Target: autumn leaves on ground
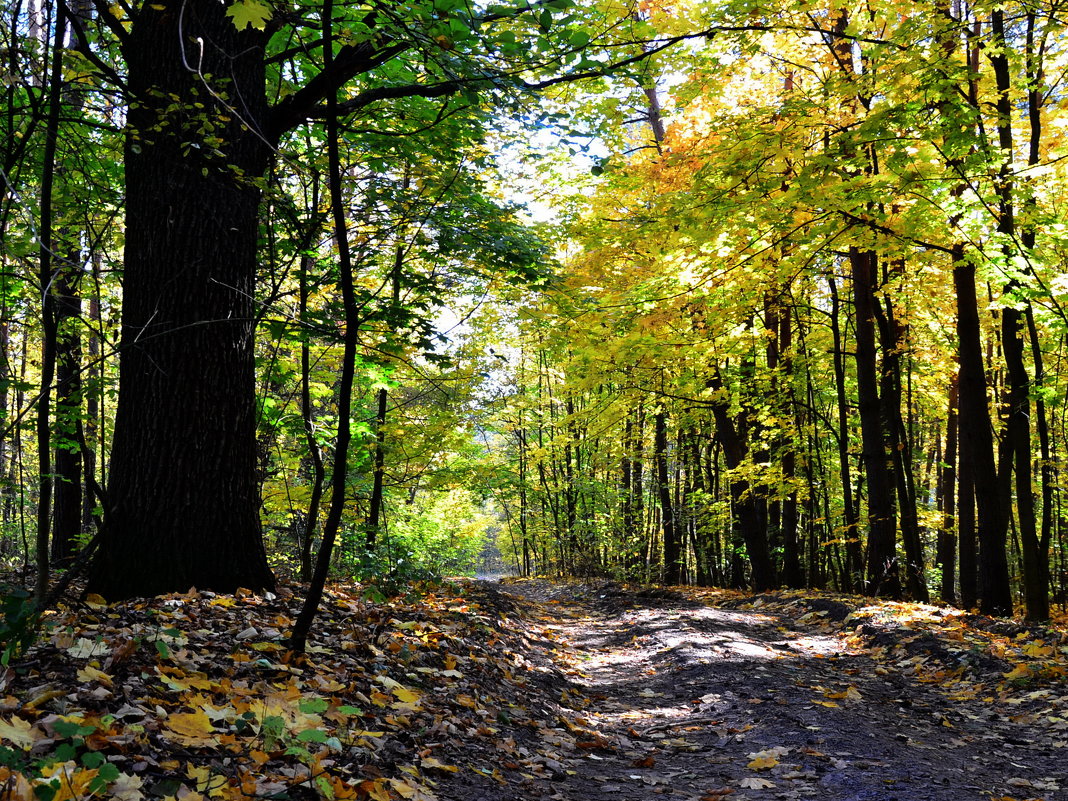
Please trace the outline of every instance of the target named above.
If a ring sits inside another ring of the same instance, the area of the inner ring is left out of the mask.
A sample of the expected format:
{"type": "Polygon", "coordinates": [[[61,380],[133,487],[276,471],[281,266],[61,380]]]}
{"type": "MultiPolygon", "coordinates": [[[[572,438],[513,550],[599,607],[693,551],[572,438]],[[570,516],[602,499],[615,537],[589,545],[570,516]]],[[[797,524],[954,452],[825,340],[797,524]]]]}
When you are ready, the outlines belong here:
{"type": "Polygon", "coordinates": [[[817,593],[784,592],[753,596],[717,591],[635,591],[610,583],[568,585],[518,580],[501,585],[470,582],[446,584],[405,600],[370,601],[357,585],[334,585],[306,660],[292,661],[279,643],[296,612],[296,597],[285,587],[275,595],[196,593],[108,606],[89,600],[86,608],[58,612],[41,641],[3,673],[2,752],[3,799],[297,799],[498,799],[853,799],[857,800],[1068,799],[1068,716],[1064,716],[1068,637],[1061,628],[1028,627],[953,610],[817,593]]]}

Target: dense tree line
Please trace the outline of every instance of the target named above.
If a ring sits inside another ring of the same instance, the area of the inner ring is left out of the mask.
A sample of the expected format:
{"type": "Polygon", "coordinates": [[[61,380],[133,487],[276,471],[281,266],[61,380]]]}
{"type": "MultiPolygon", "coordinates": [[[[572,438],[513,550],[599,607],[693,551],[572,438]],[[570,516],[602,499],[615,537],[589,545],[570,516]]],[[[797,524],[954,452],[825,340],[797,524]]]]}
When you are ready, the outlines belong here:
{"type": "Polygon", "coordinates": [[[45,597],[55,572],[88,569],[89,589],[111,599],[197,587],[268,589],[278,567],[321,580],[330,566],[379,577],[414,562],[439,570],[469,564],[489,530],[518,569],[763,588],[809,586],[952,603],[1042,619],[1065,594],[1064,351],[1063,10],[1055,4],[887,3],[862,11],[784,1],[758,10],[746,3],[578,4],[568,0],[478,6],[450,0],[411,4],[26,1],[3,16],[4,104],[0,122],[0,391],[1,547],[36,570],[38,597],[45,597]],[[554,194],[555,220],[535,226],[512,204],[523,181],[554,194]]]}
{"type": "MultiPolygon", "coordinates": [[[[610,166],[583,209],[562,224],[572,239],[568,276],[552,295],[531,305],[520,328],[521,367],[501,424],[512,455],[519,561],[527,569],[611,571],[647,580],[753,586],[825,587],[921,600],[933,597],[1003,615],[1019,600],[1030,617],[1048,617],[1050,598],[1064,598],[1064,355],[1061,95],[1064,30],[1059,5],[886,4],[861,12],[785,3],[757,11],[726,5],[694,12],[714,35],[704,48],[657,57],[647,82],[634,84],[610,166]],[[656,73],[667,93],[656,98],[656,73]]],[[[683,24],[679,6],[661,9],[664,26],[683,24]]]]}

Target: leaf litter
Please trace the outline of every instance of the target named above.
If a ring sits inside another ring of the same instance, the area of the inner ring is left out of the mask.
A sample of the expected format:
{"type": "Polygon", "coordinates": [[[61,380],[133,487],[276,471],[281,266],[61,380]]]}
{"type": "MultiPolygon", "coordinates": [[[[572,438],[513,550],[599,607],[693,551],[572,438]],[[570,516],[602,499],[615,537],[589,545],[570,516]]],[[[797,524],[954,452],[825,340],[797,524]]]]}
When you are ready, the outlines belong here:
{"type": "Polygon", "coordinates": [[[779,592],[753,596],[709,590],[636,591],[611,583],[565,585],[520,580],[501,587],[469,581],[429,588],[415,600],[369,601],[358,584],[334,584],[328,594],[306,658],[295,659],[283,644],[300,604],[292,586],[271,594],[195,592],[109,606],[100,599],[50,615],[47,637],[0,677],[0,798],[14,801],[113,798],[123,801],[203,801],[252,798],[495,801],[509,799],[770,799],[1054,801],[1068,798],[1068,689],[1068,639],[1062,626],[1030,627],[933,606],[891,603],[825,593],[779,592]]]}

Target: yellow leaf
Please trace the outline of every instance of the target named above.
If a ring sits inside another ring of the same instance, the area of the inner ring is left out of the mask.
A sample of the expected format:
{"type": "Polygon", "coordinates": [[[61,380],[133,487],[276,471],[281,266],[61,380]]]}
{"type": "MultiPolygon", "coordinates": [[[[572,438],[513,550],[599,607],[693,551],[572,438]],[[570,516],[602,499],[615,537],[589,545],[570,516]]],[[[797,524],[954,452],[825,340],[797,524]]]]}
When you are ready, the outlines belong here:
{"type": "Polygon", "coordinates": [[[213,798],[224,794],[224,789],[227,785],[227,780],[223,775],[213,774],[209,766],[195,766],[190,763],[187,768],[186,775],[195,782],[197,791],[213,798]]]}
{"type": "Polygon", "coordinates": [[[416,794],[416,789],[406,782],[402,780],[393,778],[389,780],[392,787],[401,797],[407,799],[414,798],[416,794]]]}
{"type": "Polygon", "coordinates": [[[0,717],[0,740],[11,743],[24,750],[30,749],[36,741],[44,736],[40,731],[34,729],[31,723],[14,716],[9,724],[0,717]]]}
{"type": "Polygon", "coordinates": [[[85,684],[95,681],[107,687],[113,687],[113,680],[111,676],[96,668],[87,665],[83,668],[79,669],[76,674],[79,681],[85,684]]]}
{"type": "Polygon", "coordinates": [[[770,756],[758,756],[758,757],[749,762],[747,767],[752,770],[766,770],[774,767],[779,764],[778,760],[774,757],[770,756]]]}
{"type": "Polygon", "coordinates": [[[403,703],[416,703],[420,697],[419,693],[410,689],[400,687],[392,689],[392,692],[397,699],[403,703]]]}
{"type": "Polygon", "coordinates": [[[226,15],[231,17],[236,28],[240,31],[248,27],[252,27],[258,30],[265,30],[267,21],[271,18],[272,10],[270,6],[257,0],[237,0],[226,10],[226,15]]]}
{"type": "Polygon", "coordinates": [[[434,757],[427,757],[421,760],[421,767],[425,769],[436,769],[451,772],[459,772],[459,767],[444,764],[434,757]]]}
{"type": "Polygon", "coordinates": [[[1054,652],[1054,648],[1046,645],[1042,640],[1033,640],[1023,647],[1023,654],[1036,658],[1046,658],[1051,656],[1054,652]]]}
{"type": "Polygon", "coordinates": [[[204,711],[200,710],[193,713],[173,713],[164,722],[168,738],[190,746],[215,744],[215,734],[213,724],[204,711]]]}
{"type": "Polygon", "coordinates": [[[813,701],[814,704],[830,708],[836,708],[840,705],[832,701],[813,701]]]}
{"type": "Polygon", "coordinates": [[[391,801],[391,796],[388,790],[385,786],[382,779],[364,781],[359,785],[359,789],[364,792],[374,801],[391,801]]]}
{"type": "Polygon", "coordinates": [[[1029,668],[1026,664],[1021,663],[1016,665],[1012,671],[1003,674],[1003,677],[1009,680],[1022,679],[1031,678],[1031,672],[1029,668]]]}
{"type": "Polygon", "coordinates": [[[107,604],[106,600],[98,594],[94,593],[90,593],[84,599],[86,604],[92,608],[105,608],[107,604]]]}

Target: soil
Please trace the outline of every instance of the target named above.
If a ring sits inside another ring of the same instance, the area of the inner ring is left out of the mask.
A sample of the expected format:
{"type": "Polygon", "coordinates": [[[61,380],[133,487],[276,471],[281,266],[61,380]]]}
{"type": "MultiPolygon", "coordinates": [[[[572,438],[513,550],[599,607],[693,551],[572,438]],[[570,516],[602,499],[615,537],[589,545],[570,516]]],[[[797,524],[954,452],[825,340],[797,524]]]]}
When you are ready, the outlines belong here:
{"type": "MultiPolygon", "coordinates": [[[[487,766],[481,770],[462,770],[439,780],[433,791],[441,801],[513,801],[519,798],[569,801],[643,801],[662,797],[695,801],[810,798],[825,801],[965,801],[969,799],[1068,801],[1068,691],[1061,678],[1020,687],[1004,685],[1011,663],[952,628],[913,629],[886,615],[861,614],[857,600],[777,595],[760,598],[631,591],[615,584],[556,585],[539,581],[471,587],[484,611],[503,603],[524,628],[522,662],[543,702],[538,721],[520,726],[501,725],[493,754],[485,742],[470,742],[466,764],[487,766]]],[[[1007,624],[975,618],[968,622],[976,631],[1007,624]]],[[[1033,634],[1022,628],[1003,633],[1021,640],[1033,634]]],[[[934,608],[929,614],[936,624],[943,613],[934,608]]]]}

